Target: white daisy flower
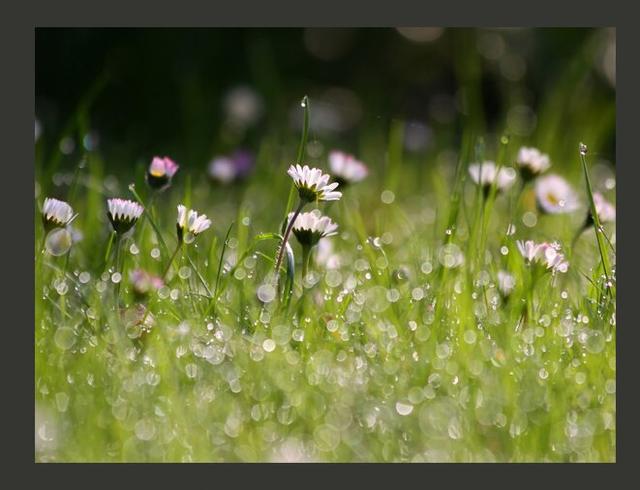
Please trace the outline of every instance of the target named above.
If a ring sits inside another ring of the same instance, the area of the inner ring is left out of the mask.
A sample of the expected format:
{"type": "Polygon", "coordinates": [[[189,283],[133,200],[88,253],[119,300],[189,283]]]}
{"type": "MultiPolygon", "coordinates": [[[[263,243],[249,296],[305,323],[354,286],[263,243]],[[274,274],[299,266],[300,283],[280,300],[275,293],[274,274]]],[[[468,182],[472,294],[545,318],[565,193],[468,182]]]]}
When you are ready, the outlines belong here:
{"type": "Polygon", "coordinates": [[[528,264],[540,265],[544,266],[547,270],[551,270],[555,272],[567,272],[569,265],[564,256],[560,251],[560,246],[556,243],[549,243],[545,242],[537,244],[531,240],[524,241],[518,240],[517,246],[521,254],[525,259],[528,264]]]}
{"type": "Polygon", "coordinates": [[[300,197],[303,202],[324,201],[331,201],[338,200],[343,196],[341,192],[334,190],[340,185],[336,182],[329,184],[330,175],[323,173],[321,169],[315,168],[311,168],[306,165],[302,166],[298,165],[291,165],[287,172],[294,181],[300,197]]]}
{"type": "Polygon", "coordinates": [[[134,201],[117,198],[107,200],[108,207],[108,211],[107,215],[115,231],[119,234],[127,233],[135,224],[145,209],[138,203],[134,201]]]}
{"type": "Polygon", "coordinates": [[[352,184],[363,180],[368,174],[368,169],[366,165],[351,155],[338,150],[334,150],[329,153],[329,164],[331,172],[340,186],[347,184],[352,184]]]}
{"type": "Polygon", "coordinates": [[[520,170],[522,177],[524,181],[529,181],[538,175],[542,174],[550,168],[551,164],[549,156],[540,152],[537,148],[529,147],[521,147],[518,152],[516,160],[516,164],[520,170]]]}
{"type": "Polygon", "coordinates": [[[505,271],[501,270],[497,274],[498,284],[498,288],[501,294],[505,297],[510,295],[513,290],[515,286],[515,277],[511,274],[505,271]]]}
{"type": "MultiPolygon", "coordinates": [[[[616,219],[616,209],[614,205],[606,200],[602,194],[598,192],[594,192],[593,197],[594,201],[597,215],[601,224],[609,222],[614,222],[616,219]]],[[[590,213],[588,217],[591,217],[590,213]]]]}
{"type": "Polygon", "coordinates": [[[486,161],[481,164],[479,163],[474,163],[469,165],[469,173],[472,179],[475,183],[483,188],[487,193],[494,181],[497,191],[505,191],[514,184],[516,175],[513,168],[507,167],[502,167],[499,169],[493,161],[486,161]]]}
{"type": "MultiPolygon", "coordinates": [[[[198,235],[206,230],[210,227],[212,222],[203,214],[199,215],[195,210],[187,209],[183,204],[177,205],[178,215],[176,227],[179,241],[181,242],[185,236],[185,232],[191,238],[191,242],[198,235]]],[[[189,242],[189,238],[185,241],[189,242]]]]}
{"type": "Polygon", "coordinates": [[[578,209],[579,205],[579,201],[577,195],[567,181],[558,175],[551,174],[546,176],[541,177],[536,180],[535,191],[537,203],[541,211],[550,214],[556,214],[569,213],[578,209]]]}
{"type": "Polygon", "coordinates": [[[74,215],[73,210],[69,204],[63,201],[53,198],[45,198],[42,208],[42,215],[45,228],[48,231],[56,227],[64,227],[71,221],[74,215]]]}
{"type": "MultiPolygon", "coordinates": [[[[333,222],[328,216],[322,216],[317,210],[312,212],[302,213],[298,215],[293,224],[292,231],[302,246],[315,246],[321,238],[332,236],[337,234],[338,225],[333,222]]],[[[294,219],[295,213],[289,213],[288,220],[294,219]]]]}

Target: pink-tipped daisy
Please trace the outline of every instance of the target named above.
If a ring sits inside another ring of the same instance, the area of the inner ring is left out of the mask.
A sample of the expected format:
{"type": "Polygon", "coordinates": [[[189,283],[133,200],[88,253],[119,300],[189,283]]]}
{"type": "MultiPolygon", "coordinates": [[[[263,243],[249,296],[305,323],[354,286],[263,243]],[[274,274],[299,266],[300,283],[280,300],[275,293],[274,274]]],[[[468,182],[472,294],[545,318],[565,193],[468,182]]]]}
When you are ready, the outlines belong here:
{"type": "Polygon", "coordinates": [[[139,203],[129,200],[116,198],[107,200],[108,208],[107,215],[115,231],[119,234],[123,234],[127,232],[132,228],[143,213],[144,209],[139,203]]]}
{"type": "Polygon", "coordinates": [[[364,163],[358,160],[352,155],[343,152],[338,150],[334,150],[329,153],[329,166],[332,174],[341,187],[345,185],[359,182],[366,178],[368,174],[368,168],[364,163]]]}
{"type": "Polygon", "coordinates": [[[569,265],[564,256],[560,251],[560,246],[556,243],[549,243],[545,242],[537,244],[531,240],[524,241],[518,240],[517,246],[521,254],[525,259],[528,265],[537,265],[544,266],[545,269],[563,273],[567,272],[569,265]]]}
{"type": "Polygon", "coordinates": [[[42,208],[42,217],[45,230],[49,231],[54,228],[59,227],[65,227],[72,219],[74,215],[73,210],[69,204],[63,201],[53,198],[45,198],[42,208]]]}
{"type": "MultiPolygon", "coordinates": [[[[317,210],[299,214],[295,220],[292,230],[300,244],[304,246],[315,246],[321,238],[332,236],[337,234],[338,225],[333,222],[328,216],[322,216],[317,210]]],[[[289,213],[288,220],[294,219],[295,213],[289,213]]]]}
{"type": "Polygon", "coordinates": [[[157,156],[153,158],[146,175],[147,181],[150,187],[157,190],[163,190],[169,187],[173,178],[180,166],[168,157],[159,157],[157,156]]]}
{"type": "Polygon", "coordinates": [[[291,165],[287,173],[291,176],[298,191],[300,199],[304,202],[323,201],[331,201],[338,200],[343,196],[341,192],[334,190],[340,185],[336,182],[329,184],[330,175],[323,173],[321,169],[315,168],[311,168],[306,165],[302,166],[298,165],[291,165]]]}
{"type": "Polygon", "coordinates": [[[208,229],[211,225],[212,221],[203,214],[199,215],[195,210],[188,209],[183,205],[181,204],[177,206],[178,216],[176,226],[178,239],[181,243],[183,240],[188,243],[192,242],[196,236],[208,229]]]}
{"type": "Polygon", "coordinates": [[[560,214],[573,212],[579,208],[579,201],[577,195],[567,181],[558,175],[550,174],[537,179],[535,185],[535,193],[538,206],[541,211],[548,214],[560,214]]]}
{"type": "Polygon", "coordinates": [[[551,164],[549,156],[540,152],[537,148],[529,147],[521,147],[518,152],[516,160],[516,164],[520,171],[522,177],[525,182],[529,181],[548,170],[550,168],[551,164]]]}
{"type": "Polygon", "coordinates": [[[165,285],[161,277],[153,275],[141,268],[136,268],[130,272],[130,279],[133,291],[138,296],[145,296],[150,291],[159,289],[165,285]]]}

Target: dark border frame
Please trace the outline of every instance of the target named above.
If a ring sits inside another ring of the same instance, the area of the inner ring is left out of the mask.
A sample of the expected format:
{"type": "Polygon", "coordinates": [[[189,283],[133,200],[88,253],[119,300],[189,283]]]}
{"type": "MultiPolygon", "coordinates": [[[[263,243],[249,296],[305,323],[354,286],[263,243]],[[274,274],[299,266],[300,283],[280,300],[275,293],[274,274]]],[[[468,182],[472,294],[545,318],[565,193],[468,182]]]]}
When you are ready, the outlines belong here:
{"type": "Polygon", "coordinates": [[[223,4],[211,2],[204,5],[192,0],[112,1],[97,4],[76,0],[42,1],[28,0],[3,8],[0,50],[5,64],[0,81],[3,97],[1,127],[5,173],[3,198],[6,211],[4,253],[13,290],[4,292],[12,307],[5,312],[11,316],[4,324],[4,371],[13,377],[5,386],[3,421],[12,436],[5,442],[11,459],[3,462],[23,484],[105,487],[143,485],[210,485],[254,483],[263,487],[291,483],[300,486],[333,484],[354,478],[354,484],[414,485],[455,484],[531,487],[547,484],[598,487],[615,484],[633,464],[638,408],[634,384],[638,329],[629,321],[633,291],[634,245],[637,231],[633,218],[636,175],[638,167],[633,146],[640,70],[637,61],[638,32],[631,4],[614,1],[573,5],[546,0],[521,4],[503,1],[428,3],[371,0],[359,4],[325,0],[321,2],[237,0],[223,4]],[[209,26],[364,26],[431,25],[463,26],[613,26],[617,27],[618,95],[617,123],[618,259],[625,265],[618,268],[618,280],[624,284],[618,290],[618,361],[617,464],[575,465],[265,465],[224,464],[188,466],[97,465],[35,464],[33,442],[33,228],[33,132],[35,43],[34,28],[38,26],[209,26]],[[24,379],[12,379],[16,373],[24,379]]]}

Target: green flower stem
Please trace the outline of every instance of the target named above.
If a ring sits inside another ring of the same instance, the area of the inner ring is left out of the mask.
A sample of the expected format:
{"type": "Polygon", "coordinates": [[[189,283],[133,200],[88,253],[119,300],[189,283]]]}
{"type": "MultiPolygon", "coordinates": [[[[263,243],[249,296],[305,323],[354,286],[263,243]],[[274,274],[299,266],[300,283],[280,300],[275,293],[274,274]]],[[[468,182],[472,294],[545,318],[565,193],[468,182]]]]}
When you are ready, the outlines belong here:
{"type": "Polygon", "coordinates": [[[300,200],[299,204],[291,219],[290,219],[284,234],[278,253],[275,267],[276,277],[276,285],[279,281],[279,272],[288,239],[292,230],[295,221],[297,217],[300,213],[305,204],[304,200],[300,200]]]}
{"type": "Polygon", "coordinates": [[[156,223],[151,214],[150,210],[146,206],[144,202],[138,194],[135,189],[135,185],[131,184],[129,187],[130,191],[138,201],[144,208],[144,216],[148,219],[151,224],[162,247],[165,254],[168,254],[168,248],[156,223]]]}
{"type": "Polygon", "coordinates": [[[167,276],[173,262],[176,256],[182,247],[183,243],[182,241],[178,241],[177,245],[166,266],[164,271],[163,272],[162,277],[162,281],[165,282],[167,276]]]}
{"type": "Polygon", "coordinates": [[[304,289],[304,281],[306,277],[308,272],[308,268],[310,260],[311,253],[311,246],[307,245],[303,245],[302,250],[302,283],[304,289]]]}
{"type": "MultiPolygon", "coordinates": [[[[598,247],[607,284],[611,284],[610,275],[611,268],[603,237],[604,233],[596,209],[595,202],[593,196],[593,192],[586,161],[586,147],[581,142],[579,153],[584,173],[590,206],[590,211],[593,219],[598,247]]],[[[606,288],[608,294],[612,295],[611,287],[606,288]]]]}

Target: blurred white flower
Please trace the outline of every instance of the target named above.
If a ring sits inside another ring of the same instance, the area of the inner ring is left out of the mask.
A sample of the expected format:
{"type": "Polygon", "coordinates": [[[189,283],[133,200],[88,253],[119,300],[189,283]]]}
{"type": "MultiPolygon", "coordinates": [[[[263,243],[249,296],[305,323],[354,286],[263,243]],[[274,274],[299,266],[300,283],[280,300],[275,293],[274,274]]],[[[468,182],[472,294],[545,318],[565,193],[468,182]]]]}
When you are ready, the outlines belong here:
{"type": "Polygon", "coordinates": [[[329,166],[333,176],[339,184],[341,186],[362,181],[368,174],[368,168],[364,163],[358,160],[352,155],[343,152],[338,150],[334,150],[329,153],[329,166]]]}
{"type": "Polygon", "coordinates": [[[505,297],[510,295],[513,290],[515,286],[515,277],[511,274],[505,271],[501,270],[497,272],[498,284],[498,288],[501,294],[505,297]]]}
{"type": "Polygon", "coordinates": [[[241,85],[230,90],[226,95],[223,103],[225,112],[232,123],[244,127],[253,125],[262,115],[264,106],[262,98],[258,93],[249,86],[241,85]]]}
{"type": "Polygon", "coordinates": [[[528,181],[540,174],[545,172],[550,168],[551,164],[549,156],[540,152],[538,149],[531,147],[521,147],[518,152],[516,160],[516,164],[520,170],[523,180],[528,181]]]}
{"type": "Polygon", "coordinates": [[[614,205],[606,200],[602,194],[596,191],[593,195],[596,211],[599,220],[601,224],[609,222],[614,222],[616,219],[616,209],[614,205]]]}
{"type": "MultiPolygon", "coordinates": [[[[185,232],[193,238],[208,229],[211,225],[211,220],[207,218],[207,216],[203,214],[199,215],[195,210],[188,209],[183,205],[181,204],[177,206],[178,215],[176,227],[179,241],[182,241],[185,236],[185,232]]],[[[187,242],[192,241],[187,239],[187,242]]]]}
{"type": "Polygon", "coordinates": [[[135,224],[145,209],[138,203],[130,200],[115,198],[107,200],[108,208],[108,217],[115,231],[119,234],[127,233],[135,224]]]}
{"type": "Polygon", "coordinates": [[[208,169],[209,176],[213,179],[223,184],[228,184],[234,181],[236,174],[234,164],[232,160],[225,156],[214,158],[210,163],[208,169]]]}
{"type": "Polygon", "coordinates": [[[486,161],[481,164],[479,163],[474,163],[469,165],[469,173],[473,181],[485,189],[488,190],[495,181],[496,190],[500,191],[504,191],[511,187],[515,181],[515,170],[509,167],[504,167],[498,168],[494,162],[490,161],[486,161]]]}
{"type": "Polygon", "coordinates": [[[339,269],[341,265],[341,256],[334,251],[333,241],[327,238],[321,238],[317,245],[315,260],[317,264],[327,269],[339,269]]]}
{"type": "Polygon", "coordinates": [[[208,171],[209,177],[213,180],[222,184],[227,185],[237,180],[247,177],[251,172],[255,164],[255,159],[253,155],[250,151],[240,149],[227,156],[216,156],[209,164],[208,171]]]}
{"type": "Polygon", "coordinates": [[[553,174],[537,178],[535,188],[536,200],[541,211],[551,214],[571,213],[579,208],[579,201],[577,195],[567,181],[563,177],[553,174]]]}
{"type": "Polygon", "coordinates": [[[330,174],[323,174],[322,170],[317,168],[311,168],[306,165],[302,167],[299,165],[291,165],[287,173],[291,176],[297,188],[301,200],[305,202],[322,201],[332,201],[341,199],[342,193],[334,190],[339,184],[336,182],[329,184],[330,174]]]}

